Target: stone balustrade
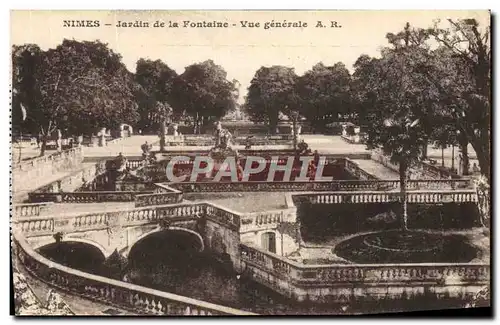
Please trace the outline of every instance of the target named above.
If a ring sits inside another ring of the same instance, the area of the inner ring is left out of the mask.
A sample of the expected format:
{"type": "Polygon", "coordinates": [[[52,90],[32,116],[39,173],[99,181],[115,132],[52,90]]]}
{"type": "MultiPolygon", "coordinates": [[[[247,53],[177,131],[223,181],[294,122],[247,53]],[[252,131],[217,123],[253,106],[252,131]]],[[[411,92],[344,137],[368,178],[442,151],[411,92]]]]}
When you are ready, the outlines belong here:
{"type": "MultiPolygon", "coordinates": [[[[448,171],[432,165],[426,162],[421,161],[411,168],[422,173],[427,177],[434,179],[439,179],[443,178],[448,179],[451,177],[456,177],[458,176],[448,171]]],[[[371,155],[371,159],[399,173],[399,164],[391,162],[389,157],[385,155],[379,150],[374,150],[371,155]]]]}
{"type": "Polygon", "coordinates": [[[142,191],[138,192],[134,191],[98,191],[94,192],[65,192],[53,193],[35,192],[29,193],[29,200],[32,202],[44,202],[73,203],[86,203],[109,202],[133,202],[138,195],[151,194],[153,191],[142,191]]]}
{"type": "Polygon", "coordinates": [[[239,231],[241,222],[240,219],[241,218],[239,213],[232,211],[228,208],[222,207],[212,203],[208,203],[210,204],[206,204],[206,217],[211,220],[228,227],[229,229],[239,231]]]}
{"type": "Polygon", "coordinates": [[[355,162],[348,158],[345,159],[345,164],[344,168],[353,175],[357,177],[360,180],[378,180],[379,178],[369,173],[364,170],[355,162]]]}
{"type": "Polygon", "coordinates": [[[226,315],[255,315],[251,313],[198,300],[115,280],[87,273],[66,267],[48,260],[33,250],[22,237],[15,236],[14,241],[18,248],[18,256],[20,261],[31,274],[45,282],[64,291],[72,293],[82,297],[125,309],[139,314],[152,315],[165,315],[176,316],[180,315],[197,316],[226,315]]]}
{"type": "Polygon", "coordinates": [[[327,265],[305,265],[245,244],[241,244],[241,259],[246,265],[247,274],[251,274],[253,279],[280,292],[286,296],[293,297],[300,301],[307,299],[315,301],[321,301],[325,295],[344,295],[343,299],[369,295],[385,297],[389,295],[401,296],[403,290],[418,291],[423,286],[432,287],[435,293],[443,294],[448,290],[452,291],[459,287],[463,287],[466,292],[468,286],[474,287],[469,291],[474,292],[474,288],[489,284],[490,278],[490,265],[470,263],[455,263],[383,264],[349,264],[327,265]]]}
{"type": "MultiPolygon", "coordinates": [[[[271,191],[298,192],[314,191],[387,191],[399,189],[399,180],[335,180],[333,181],[312,181],[300,182],[296,181],[284,182],[236,182],[232,183],[228,182],[186,182],[169,184],[171,187],[187,193],[194,192],[248,192],[271,191]]],[[[473,186],[470,180],[457,179],[459,180],[439,179],[441,180],[408,180],[407,191],[431,189],[432,190],[460,190],[472,188],[473,186]]]]}
{"type": "Polygon", "coordinates": [[[135,197],[135,207],[140,207],[160,205],[178,203],[182,201],[182,192],[178,191],[167,193],[157,193],[137,195],[135,197]]]}
{"type": "Polygon", "coordinates": [[[81,161],[83,160],[83,154],[82,147],[77,147],[66,150],[48,155],[43,156],[28,160],[29,161],[24,161],[19,164],[12,166],[13,171],[19,170],[25,172],[35,169],[40,168],[49,168],[48,164],[55,167],[60,168],[60,164],[68,163],[68,159],[72,160],[81,161]]]}
{"type": "Polygon", "coordinates": [[[42,203],[38,203],[18,204],[14,204],[13,207],[13,216],[16,217],[20,217],[39,216],[41,211],[51,204],[53,203],[51,202],[44,202],[42,203]]]}
{"type": "Polygon", "coordinates": [[[60,178],[44,186],[39,188],[35,191],[30,193],[56,193],[66,191],[73,191],[77,189],[86,183],[91,182],[99,175],[102,175],[106,170],[105,166],[105,162],[102,161],[87,167],[74,172],[69,175],[60,178]]]}
{"type": "MultiPolygon", "coordinates": [[[[13,230],[21,233],[26,237],[52,235],[57,232],[69,233],[94,230],[100,230],[115,226],[128,227],[157,221],[164,218],[169,218],[173,220],[199,218],[207,214],[208,203],[180,203],[182,204],[139,208],[106,212],[67,214],[63,216],[45,216],[17,218],[13,221],[13,230]]],[[[210,217],[221,222],[227,221],[233,228],[239,220],[239,216],[235,214],[231,219],[227,217],[232,213],[224,210],[217,207],[212,207],[210,217]]]]}
{"type": "MultiPolygon", "coordinates": [[[[401,194],[399,191],[385,192],[365,191],[363,192],[348,192],[316,193],[302,193],[298,195],[298,199],[307,199],[310,203],[317,204],[364,203],[380,203],[401,201],[401,194]]],[[[472,190],[456,191],[442,191],[436,191],[430,192],[424,191],[406,192],[408,203],[449,203],[454,202],[458,203],[471,202],[477,202],[478,198],[476,192],[472,190]]]]}
{"type": "Polygon", "coordinates": [[[246,213],[241,216],[241,220],[240,233],[252,231],[268,230],[272,229],[276,229],[280,223],[285,222],[292,223],[296,221],[296,207],[294,206],[290,208],[273,210],[262,212],[256,212],[246,213]]]}
{"type": "Polygon", "coordinates": [[[142,159],[127,159],[126,166],[127,167],[131,169],[136,169],[143,166],[144,162],[142,159]]]}
{"type": "Polygon", "coordinates": [[[46,156],[39,157],[13,166],[12,169],[12,178],[13,180],[12,185],[14,191],[22,190],[26,183],[30,183],[35,179],[40,179],[54,174],[58,172],[74,169],[82,165],[83,161],[83,156],[82,147],[74,148],[46,156]]]}

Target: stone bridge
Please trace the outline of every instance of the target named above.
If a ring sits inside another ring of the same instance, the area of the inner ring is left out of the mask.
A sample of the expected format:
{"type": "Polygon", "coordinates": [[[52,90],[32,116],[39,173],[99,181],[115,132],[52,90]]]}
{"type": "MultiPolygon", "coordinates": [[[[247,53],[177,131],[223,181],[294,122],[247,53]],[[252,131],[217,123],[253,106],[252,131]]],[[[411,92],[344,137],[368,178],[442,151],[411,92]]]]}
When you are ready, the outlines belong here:
{"type": "MultiPolygon", "coordinates": [[[[281,222],[295,222],[296,216],[296,207],[263,213],[257,213],[239,214],[209,202],[200,202],[137,208],[119,211],[78,214],[67,214],[59,216],[46,216],[36,215],[28,216],[27,207],[23,210],[23,215],[13,220],[13,231],[23,235],[32,248],[37,249],[49,244],[54,243],[58,240],[87,243],[99,249],[105,257],[109,257],[114,251],[118,251],[122,256],[127,257],[131,249],[136,243],[150,235],[161,231],[181,233],[197,243],[196,249],[206,251],[222,262],[231,262],[234,269],[238,271],[240,267],[239,245],[242,239],[249,240],[270,232],[275,232],[281,222]]],[[[39,214],[40,208],[35,205],[27,205],[33,209],[34,214],[39,214]]]]}

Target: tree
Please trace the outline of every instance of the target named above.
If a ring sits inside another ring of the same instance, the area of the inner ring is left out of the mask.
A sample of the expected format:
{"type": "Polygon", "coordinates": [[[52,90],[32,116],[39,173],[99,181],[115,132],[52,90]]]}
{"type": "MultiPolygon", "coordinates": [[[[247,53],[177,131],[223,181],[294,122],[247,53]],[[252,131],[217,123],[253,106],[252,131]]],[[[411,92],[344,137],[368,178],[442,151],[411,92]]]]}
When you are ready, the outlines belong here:
{"type": "Polygon", "coordinates": [[[194,119],[195,123],[195,129],[198,130],[205,120],[221,118],[229,112],[234,110],[236,106],[237,94],[237,80],[228,81],[226,71],[220,66],[215,64],[212,60],[208,60],[201,63],[194,64],[186,67],[184,73],[175,78],[173,85],[172,104],[174,111],[178,114],[186,113],[194,119]]]}
{"type": "Polygon", "coordinates": [[[13,135],[22,131],[30,133],[38,133],[39,131],[35,120],[29,114],[25,120],[22,111],[22,106],[24,109],[36,107],[37,98],[35,88],[37,84],[36,76],[34,72],[40,66],[42,50],[37,45],[31,44],[26,44],[21,46],[14,45],[12,48],[12,123],[13,135]]]}
{"type": "Polygon", "coordinates": [[[55,48],[44,52],[35,50],[31,47],[13,47],[13,81],[14,89],[19,97],[19,104],[25,107],[29,118],[42,137],[41,156],[45,151],[46,143],[50,135],[58,129],[65,130],[72,134],[80,134],[93,131],[100,127],[117,127],[121,122],[134,123],[137,119],[135,96],[136,86],[131,73],[127,71],[121,60],[120,56],[98,41],[92,42],[80,42],[73,40],[64,40],[62,44],[55,48]]]}
{"type": "Polygon", "coordinates": [[[145,129],[153,127],[158,127],[159,123],[163,122],[164,116],[167,112],[162,108],[171,106],[169,104],[172,98],[172,93],[174,80],[178,76],[176,72],[160,60],[152,61],[151,60],[139,59],[136,65],[136,70],[135,79],[142,87],[142,91],[138,93],[137,99],[139,106],[140,119],[138,124],[138,128],[145,129]]]}
{"type": "Polygon", "coordinates": [[[268,124],[271,133],[276,133],[280,112],[287,115],[290,110],[297,110],[298,99],[296,92],[296,85],[298,78],[293,68],[281,66],[272,66],[270,67],[262,67],[257,71],[250,84],[247,96],[245,100],[244,109],[251,119],[257,122],[264,122],[268,124]]]}
{"type": "Polygon", "coordinates": [[[426,31],[437,41],[441,48],[433,53],[432,58],[421,65],[421,71],[427,78],[430,84],[438,90],[447,108],[447,113],[455,118],[460,130],[476,152],[482,174],[490,181],[491,169],[490,163],[491,155],[491,127],[490,123],[491,99],[491,61],[490,26],[480,27],[478,22],[474,19],[465,19],[456,21],[449,19],[450,28],[441,28],[438,21],[434,27],[426,31]]]}
{"type": "Polygon", "coordinates": [[[355,75],[365,75],[366,79],[357,79],[357,88],[360,102],[366,109],[365,115],[368,122],[366,130],[367,134],[367,145],[369,149],[380,148],[384,154],[390,156],[391,161],[399,165],[400,186],[402,202],[402,229],[407,231],[407,203],[406,190],[409,170],[411,166],[422,158],[422,147],[426,145],[427,129],[425,125],[421,123],[419,117],[423,115],[422,108],[426,102],[427,91],[420,87],[419,80],[414,78],[414,70],[406,52],[414,50],[409,47],[382,50],[382,59],[370,59],[364,58],[357,61],[357,68],[365,71],[356,71],[355,75]]]}
{"type": "Polygon", "coordinates": [[[325,66],[323,63],[319,63],[314,66],[302,76],[298,78],[297,87],[297,91],[302,99],[301,114],[307,118],[315,129],[323,127],[328,121],[327,117],[332,116],[336,119],[340,115],[344,115],[350,112],[350,92],[351,76],[344,64],[339,62],[332,66],[325,66]]]}

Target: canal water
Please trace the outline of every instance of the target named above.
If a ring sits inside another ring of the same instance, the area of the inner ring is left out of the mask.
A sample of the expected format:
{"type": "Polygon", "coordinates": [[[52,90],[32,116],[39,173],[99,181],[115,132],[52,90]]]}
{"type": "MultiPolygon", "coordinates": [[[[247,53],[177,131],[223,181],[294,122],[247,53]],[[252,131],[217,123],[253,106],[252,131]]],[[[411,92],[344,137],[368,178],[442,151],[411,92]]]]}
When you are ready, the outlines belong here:
{"type": "Polygon", "coordinates": [[[454,299],[438,300],[430,296],[411,301],[402,301],[366,300],[355,303],[333,304],[327,304],[297,303],[278,294],[263,286],[238,275],[225,265],[216,261],[209,255],[183,249],[175,248],[166,241],[150,240],[146,238],[139,246],[132,250],[126,268],[119,275],[112,272],[109,264],[100,257],[89,251],[89,245],[75,242],[64,242],[47,246],[38,251],[42,254],[52,260],[77,269],[109,277],[120,278],[125,281],[159,290],[238,309],[250,311],[263,315],[333,315],[388,312],[415,310],[454,308],[461,307],[464,303],[454,299]]]}

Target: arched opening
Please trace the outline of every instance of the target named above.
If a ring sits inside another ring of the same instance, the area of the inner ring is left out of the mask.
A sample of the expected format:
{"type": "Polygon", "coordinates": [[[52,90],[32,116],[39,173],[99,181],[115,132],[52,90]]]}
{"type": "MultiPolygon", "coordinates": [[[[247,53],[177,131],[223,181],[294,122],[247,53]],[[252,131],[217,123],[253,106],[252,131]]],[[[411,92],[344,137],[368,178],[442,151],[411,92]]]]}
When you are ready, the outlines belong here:
{"type": "Polygon", "coordinates": [[[273,253],[276,253],[276,234],[273,232],[266,232],[261,235],[261,238],[262,246],[264,249],[273,253]]]}
{"type": "Polygon", "coordinates": [[[36,250],[43,256],[55,262],[71,268],[77,269],[86,272],[97,274],[99,274],[102,268],[103,263],[105,260],[105,256],[102,250],[98,247],[89,243],[68,240],[68,241],[55,242],[42,246],[36,250]]]}
{"type": "MultiPolygon", "coordinates": [[[[160,290],[211,302],[227,305],[234,303],[239,299],[240,281],[233,272],[228,271],[226,266],[213,257],[212,246],[202,251],[204,247],[199,235],[193,231],[171,228],[163,230],[158,229],[147,233],[132,246],[129,252],[127,269],[123,276],[124,281],[160,290]]],[[[220,250],[224,249],[224,244],[218,241],[216,245],[220,250]]]]}
{"type": "Polygon", "coordinates": [[[139,238],[135,244],[131,247],[128,255],[129,263],[134,263],[142,265],[154,265],[158,262],[170,262],[189,259],[197,255],[204,250],[204,245],[201,236],[195,232],[178,228],[170,228],[163,230],[155,230],[139,238]]]}

